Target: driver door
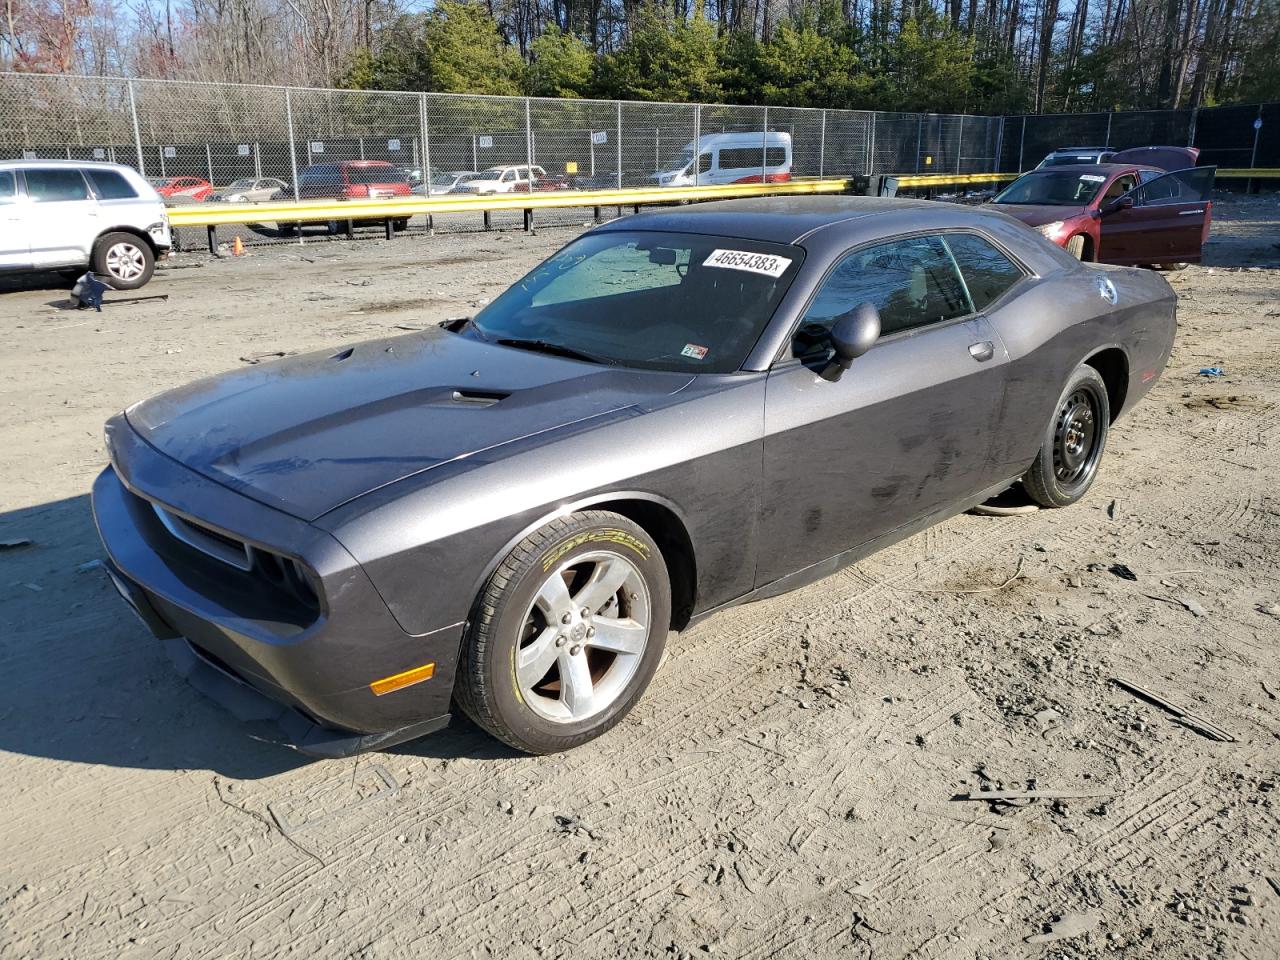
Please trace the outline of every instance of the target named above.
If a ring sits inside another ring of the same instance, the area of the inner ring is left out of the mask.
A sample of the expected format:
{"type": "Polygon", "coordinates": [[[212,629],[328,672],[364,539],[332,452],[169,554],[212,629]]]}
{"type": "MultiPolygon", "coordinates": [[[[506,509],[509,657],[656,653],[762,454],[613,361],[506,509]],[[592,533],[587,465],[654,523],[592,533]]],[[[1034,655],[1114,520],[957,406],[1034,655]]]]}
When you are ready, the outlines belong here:
{"type": "Polygon", "coordinates": [[[1153,171],[1140,171],[1141,185],[1124,195],[1134,201],[1131,207],[1102,206],[1099,261],[1120,264],[1195,262],[1200,260],[1203,241],[1208,229],[1211,206],[1209,199],[1216,167],[1196,167],[1163,174],[1153,171]]]}
{"type": "Polygon", "coordinates": [[[1008,355],[985,316],[977,311],[941,237],[910,237],[850,251],[831,273],[810,304],[795,337],[791,357],[776,364],[767,381],[761,535],[756,582],[758,587],[871,541],[977,493],[991,483],[988,452],[998,416],[1008,355]],[[826,358],[825,333],[839,316],[863,302],[872,302],[881,313],[882,337],[835,383],[818,376],[826,358]]]}

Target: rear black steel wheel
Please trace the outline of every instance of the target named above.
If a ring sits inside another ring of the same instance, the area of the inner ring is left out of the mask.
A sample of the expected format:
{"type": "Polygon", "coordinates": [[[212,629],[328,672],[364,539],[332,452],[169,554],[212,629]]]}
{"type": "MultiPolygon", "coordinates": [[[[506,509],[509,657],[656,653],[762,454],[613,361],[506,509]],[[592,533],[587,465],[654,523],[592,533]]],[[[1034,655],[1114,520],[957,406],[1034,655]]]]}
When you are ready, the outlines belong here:
{"type": "Polygon", "coordinates": [[[1042,438],[1040,450],[1034,462],[1023,478],[1023,484],[1032,499],[1043,507],[1053,508],[1071,505],[1083,497],[1095,478],[1103,454],[1111,416],[1106,385],[1094,367],[1082,365],[1073,372],[1055,408],[1055,413],[1042,438]]]}
{"type": "Polygon", "coordinates": [[[557,752],[598,737],[621,720],[641,696],[662,659],[671,616],[670,588],[664,558],[647,532],[626,518],[606,511],[586,511],[552,521],[517,545],[491,576],[473,611],[458,669],[455,698],[465,713],[491,734],[521,751],[538,754],[557,752]]]}

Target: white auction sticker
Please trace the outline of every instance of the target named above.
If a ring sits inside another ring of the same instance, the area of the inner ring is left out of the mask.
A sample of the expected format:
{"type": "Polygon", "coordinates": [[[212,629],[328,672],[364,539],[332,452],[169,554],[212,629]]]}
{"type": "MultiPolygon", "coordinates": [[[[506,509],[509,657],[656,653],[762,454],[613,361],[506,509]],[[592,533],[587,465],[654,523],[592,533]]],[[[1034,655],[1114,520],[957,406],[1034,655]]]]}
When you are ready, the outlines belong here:
{"type": "Polygon", "coordinates": [[[787,258],[754,252],[723,249],[716,249],[702,262],[705,266],[741,270],[766,275],[776,278],[782,275],[793,261],[787,258]]]}
{"type": "Polygon", "coordinates": [[[1097,183],[1105,182],[1106,178],[1107,177],[1100,175],[1085,174],[1080,176],[1080,180],[1091,182],[1099,182],[1097,183]]]}

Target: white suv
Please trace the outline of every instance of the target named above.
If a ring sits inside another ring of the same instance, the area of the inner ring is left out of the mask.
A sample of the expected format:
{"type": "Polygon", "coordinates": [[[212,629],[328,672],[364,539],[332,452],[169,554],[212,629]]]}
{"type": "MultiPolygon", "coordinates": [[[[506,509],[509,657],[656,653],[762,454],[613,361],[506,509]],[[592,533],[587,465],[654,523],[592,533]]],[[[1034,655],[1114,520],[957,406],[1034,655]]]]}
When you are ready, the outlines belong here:
{"type": "Polygon", "coordinates": [[[548,179],[544,169],[537,165],[512,165],[493,167],[473,175],[468,179],[455,185],[451,192],[485,195],[518,192],[529,192],[532,186],[534,189],[539,181],[548,179]]]}
{"type": "Polygon", "coordinates": [[[173,240],[161,198],[136,170],[123,165],[76,161],[28,160],[0,162],[0,271],[19,272],[89,268],[114,289],[136,289],[151,280],[156,260],[167,256],[173,240]]]}

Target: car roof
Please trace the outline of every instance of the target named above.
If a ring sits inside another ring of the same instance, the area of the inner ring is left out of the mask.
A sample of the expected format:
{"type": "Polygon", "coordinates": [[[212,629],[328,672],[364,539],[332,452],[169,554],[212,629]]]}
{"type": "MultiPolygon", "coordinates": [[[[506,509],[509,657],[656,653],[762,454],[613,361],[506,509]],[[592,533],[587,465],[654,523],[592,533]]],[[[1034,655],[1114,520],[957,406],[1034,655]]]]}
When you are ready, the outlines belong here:
{"type": "Polygon", "coordinates": [[[1077,146],[1075,147],[1063,147],[1054,149],[1050,154],[1092,151],[1099,152],[1115,152],[1113,147],[1106,146],[1077,146]]]}
{"type": "Polygon", "coordinates": [[[54,159],[42,159],[29,159],[0,160],[0,169],[11,169],[35,166],[45,167],[52,166],[87,167],[116,170],[125,170],[136,174],[137,170],[129,165],[107,161],[54,159]]]}
{"type": "Polygon", "coordinates": [[[703,202],[677,209],[671,208],[645,212],[597,227],[599,231],[632,230],[699,233],[778,243],[793,244],[818,231],[856,221],[866,223],[870,219],[895,221],[885,231],[894,233],[952,225],[957,213],[975,223],[992,216],[990,212],[967,206],[903,198],[840,196],[784,196],[703,202]]]}
{"type": "Polygon", "coordinates": [[[1136,170],[1143,170],[1161,173],[1168,172],[1140,164],[1092,163],[1082,163],[1080,164],[1059,164],[1049,168],[1039,168],[1027,171],[1021,175],[1053,173],[1069,173],[1077,171],[1083,173],[1111,175],[1136,170]]]}

